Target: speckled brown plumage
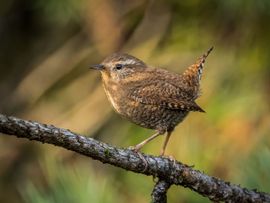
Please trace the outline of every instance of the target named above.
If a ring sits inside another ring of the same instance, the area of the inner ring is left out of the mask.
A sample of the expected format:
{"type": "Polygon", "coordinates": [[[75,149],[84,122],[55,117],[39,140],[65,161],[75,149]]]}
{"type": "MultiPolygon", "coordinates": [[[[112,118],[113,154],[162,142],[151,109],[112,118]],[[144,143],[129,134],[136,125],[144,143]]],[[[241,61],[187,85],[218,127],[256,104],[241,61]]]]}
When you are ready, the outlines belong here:
{"type": "Polygon", "coordinates": [[[104,89],[109,100],[112,104],[115,110],[121,115],[127,119],[142,127],[156,130],[157,133],[135,147],[137,151],[145,144],[159,135],[167,132],[167,136],[163,147],[162,154],[163,155],[171,133],[174,129],[176,125],[180,123],[187,116],[190,111],[195,111],[204,112],[204,110],[195,103],[200,93],[200,81],[204,64],[206,58],[213,48],[210,48],[203,56],[198,59],[196,63],[187,68],[182,74],[173,73],[163,69],[155,68],[148,66],[142,61],[130,55],[115,53],[105,59],[101,64],[92,67],[101,71],[104,89]]]}

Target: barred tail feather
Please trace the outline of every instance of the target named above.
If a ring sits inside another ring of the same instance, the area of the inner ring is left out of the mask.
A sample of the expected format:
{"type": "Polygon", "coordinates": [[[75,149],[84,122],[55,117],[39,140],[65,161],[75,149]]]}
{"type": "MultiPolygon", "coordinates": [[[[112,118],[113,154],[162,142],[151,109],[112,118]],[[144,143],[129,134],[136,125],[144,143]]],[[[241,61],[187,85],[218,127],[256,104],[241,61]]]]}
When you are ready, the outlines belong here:
{"type": "MultiPolygon", "coordinates": [[[[187,85],[186,87],[189,92],[193,95],[192,98],[195,99],[199,97],[200,93],[200,82],[203,70],[203,68],[205,61],[207,57],[213,49],[213,47],[211,47],[208,51],[197,60],[196,63],[195,63],[187,68],[183,73],[183,79],[187,85]]],[[[203,111],[202,109],[201,111],[203,111]]]]}
{"type": "Polygon", "coordinates": [[[199,80],[201,79],[202,71],[203,73],[203,68],[205,61],[207,57],[211,52],[213,49],[213,47],[212,47],[204,54],[203,55],[203,56],[199,58],[197,62],[196,63],[197,68],[197,72],[199,80]]]}
{"type": "Polygon", "coordinates": [[[213,47],[212,47],[204,54],[192,65],[183,73],[183,75],[188,77],[190,79],[194,79],[194,76],[196,80],[197,78],[197,82],[201,80],[202,72],[203,72],[203,68],[205,61],[207,57],[213,49],[213,47]]]}

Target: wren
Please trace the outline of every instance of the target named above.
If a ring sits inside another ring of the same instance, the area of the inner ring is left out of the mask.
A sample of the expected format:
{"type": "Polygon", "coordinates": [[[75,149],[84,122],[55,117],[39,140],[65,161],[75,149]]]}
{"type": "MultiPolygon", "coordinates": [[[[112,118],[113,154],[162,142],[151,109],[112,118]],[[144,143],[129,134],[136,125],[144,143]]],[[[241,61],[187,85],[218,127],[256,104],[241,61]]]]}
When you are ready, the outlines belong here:
{"type": "Polygon", "coordinates": [[[139,59],[128,54],[114,53],[103,60],[101,64],[91,66],[91,68],[101,71],[103,86],[106,94],[115,111],[125,118],[142,127],[155,130],[157,132],[147,139],[136,145],[133,149],[137,152],[147,143],[158,136],[166,133],[166,137],[160,155],[164,155],[169,139],[176,125],[183,121],[190,111],[204,112],[204,110],[194,102],[200,96],[200,82],[205,60],[214,47],[212,47],[193,64],[186,69],[182,74],[175,73],[162,69],[149,66],[139,59]]]}

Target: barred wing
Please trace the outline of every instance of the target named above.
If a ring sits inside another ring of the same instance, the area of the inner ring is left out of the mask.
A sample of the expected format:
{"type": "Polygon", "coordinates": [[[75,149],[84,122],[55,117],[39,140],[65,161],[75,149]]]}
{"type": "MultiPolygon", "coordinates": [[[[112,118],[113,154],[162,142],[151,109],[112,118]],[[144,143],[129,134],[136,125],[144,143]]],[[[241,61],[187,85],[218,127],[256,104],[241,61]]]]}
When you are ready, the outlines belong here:
{"type": "Polygon", "coordinates": [[[147,83],[149,84],[144,84],[143,86],[134,84],[135,87],[129,91],[129,95],[128,96],[129,98],[141,103],[164,107],[165,108],[173,110],[193,111],[197,111],[204,112],[204,110],[202,109],[194,102],[193,97],[189,92],[182,88],[174,85],[171,83],[164,81],[159,81],[161,80],[157,81],[152,81],[147,83]]]}

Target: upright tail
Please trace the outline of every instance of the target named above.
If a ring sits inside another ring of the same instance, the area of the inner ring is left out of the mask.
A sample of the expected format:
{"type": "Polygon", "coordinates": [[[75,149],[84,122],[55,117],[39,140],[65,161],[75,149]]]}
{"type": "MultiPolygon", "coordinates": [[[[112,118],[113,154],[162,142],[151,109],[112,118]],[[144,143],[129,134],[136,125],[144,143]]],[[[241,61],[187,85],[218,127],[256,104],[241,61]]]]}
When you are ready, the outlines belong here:
{"type": "Polygon", "coordinates": [[[197,98],[199,96],[200,92],[199,83],[201,79],[204,64],[207,57],[213,49],[213,47],[212,47],[204,54],[193,64],[186,69],[183,73],[183,79],[187,82],[185,83],[189,85],[188,86],[187,88],[191,90],[194,96],[194,98],[197,98]]]}
{"type": "Polygon", "coordinates": [[[198,81],[200,80],[202,75],[203,69],[204,64],[207,57],[213,49],[213,47],[211,47],[208,51],[201,56],[196,62],[197,63],[195,63],[189,67],[188,68],[186,71],[184,71],[183,75],[190,77],[195,77],[198,81]]]}
{"type": "Polygon", "coordinates": [[[204,64],[206,59],[213,49],[213,45],[204,55],[203,53],[203,57],[202,55],[195,64],[197,67],[196,67],[199,80],[201,79],[201,77],[203,69],[204,64]]]}

